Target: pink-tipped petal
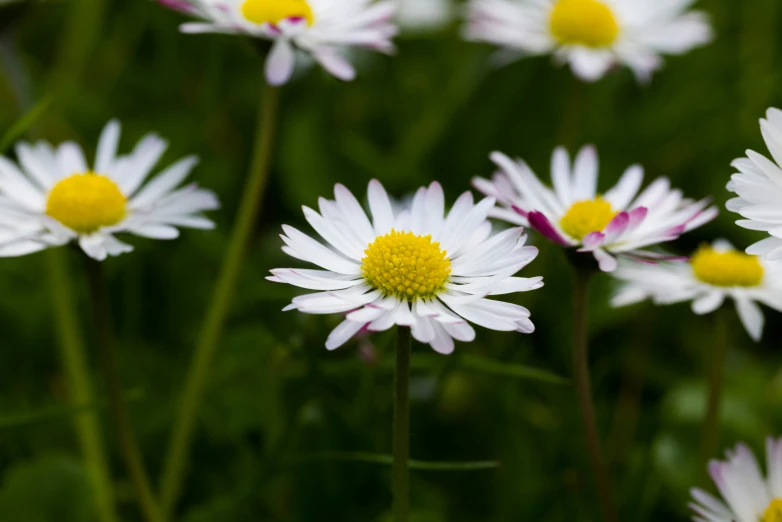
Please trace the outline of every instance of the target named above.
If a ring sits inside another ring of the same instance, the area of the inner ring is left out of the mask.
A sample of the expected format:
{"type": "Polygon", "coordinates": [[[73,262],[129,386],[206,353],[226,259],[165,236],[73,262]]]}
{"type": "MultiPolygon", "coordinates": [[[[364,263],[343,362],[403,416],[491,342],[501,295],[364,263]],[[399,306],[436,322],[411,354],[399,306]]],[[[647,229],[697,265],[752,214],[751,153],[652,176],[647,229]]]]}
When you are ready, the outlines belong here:
{"type": "Polygon", "coordinates": [[[528,213],[529,225],[550,240],[555,242],[563,246],[568,246],[568,242],[564,239],[554,227],[545,215],[536,211],[528,213]]]}

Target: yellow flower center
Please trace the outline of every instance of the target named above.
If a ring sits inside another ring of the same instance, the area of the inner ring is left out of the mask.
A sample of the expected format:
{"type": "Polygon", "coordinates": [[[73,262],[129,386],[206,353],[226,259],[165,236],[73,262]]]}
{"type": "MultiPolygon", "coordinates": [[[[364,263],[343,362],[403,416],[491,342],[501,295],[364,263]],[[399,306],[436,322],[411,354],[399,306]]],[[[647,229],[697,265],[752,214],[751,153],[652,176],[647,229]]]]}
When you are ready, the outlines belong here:
{"type": "Polygon", "coordinates": [[[314,21],[314,16],[311,8],[306,0],[245,0],[241,8],[243,16],[249,21],[258,24],[269,23],[276,24],[283,20],[291,18],[302,18],[307,21],[308,27],[312,25],[314,21]]]}
{"type": "Polygon", "coordinates": [[[765,512],[761,522],[782,522],[782,499],[777,498],[773,500],[765,512]]]}
{"type": "Polygon", "coordinates": [[[573,204],[562,218],[559,224],[565,232],[574,239],[581,240],[591,232],[602,231],[618,213],[613,210],[609,202],[598,196],[597,199],[580,201],[573,204]]]}
{"type": "Polygon", "coordinates": [[[613,13],[607,5],[597,0],[559,0],[554,6],[550,20],[550,28],[553,35],[560,43],[570,45],[583,45],[588,47],[597,48],[609,46],[614,42],[619,32],[619,26],[613,13]]]}
{"type": "MultiPolygon", "coordinates": [[[[696,277],[703,282],[720,287],[753,287],[761,284],[764,274],[763,268],[757,257],[733,250],[721,252],[716,251],[707,245],[700,247],[692,257],[691,264],[696,277]]],[[[782,510],[782,499],[777,508],[782,510]]],[[[777,520],[771,518],[767,520],[777,520]]]]}
{"type": "Polygon", "coordinates": [[[49,193],[46,209],[46,214],[55,219],[67,227],[80,233],[91,233],[102,227],[114,225],[122,220],[126,213],[126,199],[114,182],[105,176],[90,172],[82,174],[76,174],[62,180],[55,185],[49,193]]]}
{"type": "Polygon", "coordinates": [[[431,236],[419,236],[409,232],[398,232],[393,230],[389,233],[374,240],[365,251],[365,256],[362,260],[362,274],[367,282],[387,296],[395,296],[409,300],[416,298],[431,298],[441,291],[448,280],[451,270],[450,260],[437,242],[433,242],[431,236]]]}

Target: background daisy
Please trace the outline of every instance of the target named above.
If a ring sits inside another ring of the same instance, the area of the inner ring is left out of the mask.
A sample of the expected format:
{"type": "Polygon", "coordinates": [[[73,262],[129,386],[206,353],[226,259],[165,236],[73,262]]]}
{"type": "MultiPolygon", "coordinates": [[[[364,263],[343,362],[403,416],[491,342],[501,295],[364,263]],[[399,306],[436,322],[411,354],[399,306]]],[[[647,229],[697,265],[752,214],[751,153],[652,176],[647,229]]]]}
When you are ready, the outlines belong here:
{"type": "Polygon", "coordinates": [[[273,46],[266,59],[266,78],[271,85],[285,84],[293,73],[296,49],[306,52],[335,77],[346,81],[354,79],[356,73],[352,65],[340,53],[340,49],[346,47],[361,47],[389,54],[395,49],[391,40],[398,31],[392,20],[397,7],[394,1],[385,0],[161,0],[162,5],[202,18],[204,22],[182,23],[181,31],[187,33],[213,33],[242,34],[273,41],[273,46]]]}
{"type": "Polygon", "coordinates": [[[700,489],[694,488],[691,492],[693,502],[689,505],[695,513],[693,520],[697,522],[775,522],[782,519],[782,440],[769,437],[766,444],[767,461],[765,478],[752,450],[744,444],[738,444],[733,450],[729,450],[724,461],[712,460],[709,464],[709,472],[723,500],[719,499],[700,489]]]}
{"type": "Polygon", "coordinates": [[[728,241],[718,240],[712,245],[705,245],[695,252],[689,262],[676,262],[653,265],[629,262],[623,263],[613,275],[626,283],[612,299],[613,306],[623,306],[650,299],[657,304],[668,304],[691,301],[693,312],[700,315],[711,313],[720,307],[726,299],[732,299],[742,323],[753,340],[757,341],[761,338],[764,322],[764,318],[758,303],[764,304],[778,311],[782,311],[782,268],[766,262],[759,258],[739,252],[728,241]]]}
{"type": "Polygon", "coordinates": [[[341,185],[335,186],[335,200],[319,199],[320,213],[304,206],[306,219],[328,246],[287,225],[283,227],[284,251],[290,256],[319,266],[322,270],[300,269],[274,269],[269,280],[321,292],[298,296],[286,309],[315,314],[346,313],[346,319],[329,336],[325,346],[331,350],[339,347],[361,330],[384,331],[395,325],[411,327],[413,338],[447,355],[454,350],[454,339],[468,343],[476,337],[470,322],[494,330],[530,333],[534,331],[529,311],[521,306],[487,298],[493,296],[536,289],[542,287],[542,277],[521,278],[513,276],[537,256],[537,248],[525,246],[526,238],[518,227],[493,235],[486,219],[494,203],[493,197],[474,203],[471,193],[464,193],[446,215],[442,188],[437,182],[418,190],[409,208],[395,213],[382,185],[373,179],[367,191],[372,222],[351,192],[341,185]]]}
{"type": "Polygon", "coordinates": [[[116,238],[116,234],[125,232],[152,239],[173,239],[179,236],[178,227],[209,229],[214,227],[213,222],[200,214],[204,211],[217,209],[219,204],[215,195],[192,184],[184,187],[179,186],[198,162],[196,156],[187,157],[168,167],[151,181],[144,183],[167,148],[167,143],[155,134],[149,134],[141,140],[129,155],[117,155],[121,124],[114,120],[107,124],[100,138],[94,164],[89,166],[80,145],[66,141],[55,148],[45,142],[17,144],[16,150],[18,164],[0,155],[0,256],[19,256],[75,241],[87,255],[98,260],[132,251],[133,247],[116,238]]]}
{"type": "Polygon", "coordinates": [[[767,232],[771,236],[756,243],[747,248],[747,253],[764,256],[768,260],[774,261],[782,259],[782,174],[782,112],[778,109],[772,108],[767,111],[767,119],[760,119],[762,135],[774,161],[751,150],[747,150],[747,157],[735,160],[732,164],[739,172],[733,175],[727,186],[728,190],[739,196],[727,202],[728,210],[739,213],[744,219],[736,221],[738,225],[748,229],[767,232]]]}
{"type": "Polygon", "coordinates": [[[645,248],[676,239],[683,233],[698,227],[713,219],[719,211],[706,200],[695,201],[684,198],[680,190],[671,188],[668,178],[658,178],[639,194],[643,179],[643,168],[637,165],[629,167],[615,186],[603,194],[598,193],[598,159],[596,150],[589,146],[582,148],[572,164],[566,150],[557,148],[552,156],[551,171],[553,190],[544,185],[522,159],[514,161],[497,151],[490,156],[499,168],[491,180],[476,177],[472,182],[476,189],[485,194],[496,198],[499,205],[490,215],[518,225],[530,226],[561,246],[591,253],[599,264],[601,270],[609,272],[616,269],[618,256],[638,259],[657,260],[666,258],[645,248]]]}
{"type": "Polygon", "coordinates": [[[705,14],[695,11],[687,11],[693,0],[640,1],[636,0],[470,0],[468,19],[465,35],[468,40],[492,43],[525,55],[552,54],[557,62],[569,64],[576,75],[586,81],[598,81],[612,66],[620,64],[629,67],[640,81],[648,81],[653,73],[663,65],[662,55],[684,53],[711,40],[712,32],[705,14]]]}

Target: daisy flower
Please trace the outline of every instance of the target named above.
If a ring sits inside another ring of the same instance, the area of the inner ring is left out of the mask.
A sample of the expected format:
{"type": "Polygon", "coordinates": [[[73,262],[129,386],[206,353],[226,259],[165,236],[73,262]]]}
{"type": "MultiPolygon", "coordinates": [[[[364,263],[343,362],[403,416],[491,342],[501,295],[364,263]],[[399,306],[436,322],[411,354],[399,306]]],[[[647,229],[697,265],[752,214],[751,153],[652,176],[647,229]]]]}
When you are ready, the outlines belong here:
{"type": "Polygon", "coordinates": [[[764,256],[768,260],[782,260],[782,111],[772,108],[767,111],[767,119],[760,119],[761,131],[766,144],[774,160],[773,162],[761,154],[748,150],[747,157],[735,160],[731,165],[740,172],[733,175],[727,186],[728,190],[735,193],[738,197],[728,200],[727,209],[738,213],[745,218],[736,222],[739,226],[749,229],[767,232],[771,236],[752,245],[747,249],[747,253],[764,256]]]}
{"type": "Polygon", "coordinates": [[[468,321],[489,329],[530,333],[534,331],[529,311],[521,306],[487,298],[493,296],[537,289],[543,285],[541,277],[523,278],[513,276],[537,256],[538,249],[526,245],[522,228],[513,228],[492,236],[487,216],[494,203],[494,198],[487,198],[475,204],[469,192],[462,194],[446,216],[443,191],[439,183],[420,188],[410,204],[403,211],[394,211],[386,191],[377,180],[369,183],[368,198],[371,221],[352,193],[342,185],[335,185],[335,200],[319,199],[319,212],[303,206],[306,219],[328,246],[289,226],[283,226],[284,251],[290,256],[316,265],[322,269],[275,269],[268,280],[321,292],[298,296],[286,309],[315,314],[346,313],[346,318],[329,336],[325,346],[330,350],[338,348],[360,331],[382,332],[396,325],[410,327],[414,338],[445,355],[454,350],[454,339],[470,343],[476,334],[468,321]]]}
{"type": "Polygon", "coordinates": [[[266,60],[266,78],[271,85],[285,84],[291,77],[295,62],[295,48],[310,55],[335,77],[347,81],[354,79],[355,71],[350,62],[340,55],[340,47],[362,47],[390,54],[395,49],[391,40],[398,30],[392,22],[396,9],[395,0],[158,0],[165,6],[205,20],[182,24],[180,30],[185,33],[211,33],[242,34],[273,41],[273,46],[266,60]]]}
{"type": "Polygon", "coordinates": [[[744,444],[737,445],[735,449],[727,452],[725,461],[712,460],[709,464],[709,472],[717,487],[723,501],[695,487],[691,492],[693,500],[689,507],[696,513],[693,517],[694,522],[777,522],[782,520],[782,439],[769,438],[766,443],[767,463],[767,477],[764,477],[759,464],[753,452],[744,444]]]}
{"type": "Polygon", "coordinates": [[[757,342],[761,337],[764,324],[763,314],[757,303],[761,303],[782,312],[782,267],[767,263],[760,258],[737,251],[731,244],[724,240],[719,240],[710,245],[701,246],[689,261],[655,265],[646,265],[638,263],[623,263],[613,275],[626,283],[613,299],[613,306],[622,306],[650,299],[657,304],[667,304],[692,301],[692,310],[699,315],[711,313],[720,307],[727,298],[733,299],[740,319],[750,336],[757,342]]]}
{"type": "Polygon", "coordinates": [[[712,31],[705,15],[696,11],[686,11],[694,0],[470,0],[465,35],[468,40],[492,43],[522,55],[536,55],[551,54],[557,62],[570,65],[575,75],[586,81],[597,81],[612,67],[619,64],[629,66],[640,82],[648,81],[653,72],[662,67],[662,54],[681,54],[712,41],[712,31]]]}
{"type": "Polygon", "coordinates": [[[173,164],[148,183],[143,184],[168,146],[167,142],[153,134],[144,137],[129,155],[116,155],[121,131],[119,121],[110,121],[104,129],[99,141],[94,165],[89,167],[80,146],[72,142],[64,142],[56,148],[45,142],[33,144],[20,143],[16,146],[17,164],[0,155],[0,257],[19,256],[75,241],[88,256],[97,260],[131,251],[133,247],[115,238],[115,234],[126,232],[153,239],[172,239],[178,237],[178,227],[212,229],[213,222],[202,216],[201,212],[218,208],[218,200],[212,192],[198,188],[195,184],[177,188],[199,161],[192,155],[173,164]]]}
{"type": "Polygon", "coordinates": [[[597,193],[598,161],[596,150],[591,145],[581,149],[571,166],[569,154],[562,148],[555,149],[552,159],[551,170],[553,190],[544,185],[522,160],[513,160],[498,151],[490,156],[499,169],[490,180],[478,177],[472,182],[477,190],[496,199],[500,207],[492,211],[491,216],[522,226],[530,226],[561,246],[592,254],[603,271],[610,272],[617,268],[617,256],[649,260],[658,260],[667,258],[644,248],[676,239],[683,233],[700,226],[717,216],[717,209],[709,206],[709,200],[694,201],[683,198],[681,191],[671,188],[668,178],[658,178],[638,195],[643,179],[643,168],[637,165],[629,167],[615,186],[602,195],[597,193]]]}

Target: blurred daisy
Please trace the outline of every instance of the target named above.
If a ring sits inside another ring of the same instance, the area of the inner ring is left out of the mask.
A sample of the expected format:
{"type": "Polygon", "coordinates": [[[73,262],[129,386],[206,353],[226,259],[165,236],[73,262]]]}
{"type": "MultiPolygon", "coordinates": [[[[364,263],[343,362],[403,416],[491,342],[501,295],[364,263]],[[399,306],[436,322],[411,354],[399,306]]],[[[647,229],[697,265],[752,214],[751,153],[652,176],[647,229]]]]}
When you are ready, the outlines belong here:
{"type": "Polygon", "coordinates": [[[120,124],[113,120],[104,129],[99,142],[94,166],[89,167],[80,146],[68,141],[55,148],[45,142],[35,144],[19,143],[16,148],[18,165],[0,155],[0,256],[19,256],[75,241],[87,255],[97,260],[131,251],[133,247],[118,240],[114,234],[125,232],[152,239],[172,239],[178,237],[178,227],[212,229],[213,222],[202,216],[201,212],[218,208],[217,198],[212,192],[200,189],[194,184],[177,188],[197,163],[197,158],[189,156],[173,164],[148,183],[144,182],[166,149],[168,144],[153,133],[142,139],[130,154],[118,157],[117,150],[120,134],[120,124]]]}
{"type": "Polygon", "coordinates": [[[434,31],[442,28],[446,26],[453,20],[455,12],[455,6],[453,0],[399,0],[399,4],[397,16],[397,21],[404,32],[417,32],[434,31]]]}
{"type": "Polygon", "coordinates": [[[180,30],[185,33],[212,33],[243,34],[273,41],[273,46],[266,60],[266,78],[271,85],[280,85],[289,81],[294,68],[296,48],[306,52],[335,77],[346,81],[354,79],[355,71],[350,62],[340,55],[339,49],[343,47],[362,47],[390,54],[394,49],[391,39],[398,31],[392,21],[396,8],[395,0],[158,0],[167,7],[201,18],[206,21],[181,24],[180,30]]]}
{"type": "Polygon", "coordinates": [[[411,327],[413,337],[445,355],[454,350],[454,339],[470,343],[476,336],[468,321],[490,329],[530,333],[534,331],[529,311],[522,306],[486,298],[490,296],[533,290],[543,286],[542,277],[522,278],[513,276],[537,256],[537,248],[524,245],[526,239],[521,228],[513,228],[492,236],[487,216],[494,203],[493,197],[474,204],[471,193],[464,193],[445,215],[443,189],[437,182],[418,190],[411,204],[401,212],[395,212],[382,185],[374,179],[369,185],[368,198],[372,221],[349,190],[340,184],[335,186],[335,200],[319,199],[320,213],[304,206],[305,218],[328,246],[287,225],[283,226],[284,251],[292,257],[317,265],[324,270],[296,269],[275,269],[269,280],[322,292],[298,296],[286,309],[315,314],[347,313],[346,319],[329,336],[325,346],[330,350],[338,348],[361,330],[384,331],[395,325],[411,327]]]}
{"type": "Polygon", "coordinates": [[[748,254],[760,255],[769,260],[782,260],[782,112],[778,109],[772,108],[767,111],[767,119],[760,119],[762,135],[775,162],[751,150],[747,150],[747,157],[735,160],[732,165],[740,172],[733,175],[727,187],[729,191],[734,192],[738,197],[728,200],[727,209],[738,213],[746,219],[738,220],[737,224],[748,229],[768,232],[771,236],[752,245],[746,250],[748,254]]]}
{"type": "Polygon", "coordinates": [[[724,500],[718,499],[702,490],[694,488],[691,492],[694,501],[689,505],[696,514],[692,519],[697,522],[778,522],[782,520],[782,439],[769,438],[766,443],[767,463],[767,479],[763,474],[754,454],[746,445],[740,444],[732,451],[727,452],[725,461],[712,460],[709,464],[709,472],[724,500]]]}
{"type": "Polygon", "coordinates": [[[657,304],[667,304],[692,301],[692,310],[699,315],[711,313],[720,307],[726,298],[733,299],[739,316],[749,335],[757,342],[761,337],[764,324],[763,314],[757,303],[761,303],[782,312],[782,267],[766,263],[759,258],[737,251],[728,241],[718,240],[712,245],[705,245],[699,248],[688,262],[680,262],[656,265],[646,265],[638,263],[623,263],[613,275],[626,283],[611,301],[614,306],[622,306],[650,299],[657,304]]]}
{"type": "Polygon", "coordinates": [[[694,0],[469,0],[466,39],[492,43],[523,55],[552,54],[557,62],[569,64],[576,75],[586,81],[597,81],[613,66],[620,64],[628,66],[640,81],[648,81],[652,73],[662,67],[662,54],[681,54],[712,41],[712,31],[705,15],[696,11],[686,11],[694,0]]]}
{"type": "Polygon", "coordinates": [[[683,233],[700,226],[717,216],[717,209],[709,206],[709,200],[694,201],[683,198],[681,191],[671,188],[668,178],[659,178],[638,195],[643,179],[643,168],[637,165],[629,167],[615,186],[603,195],[597,193],[598,161],[596,150],[589,145],[580,151],[572,165],[568,153],[562,148],[556,149],[552,157],[551,172],[554,189],[546,187],[522,160],[513,161],[503,153],[495,152],[490,156],[500,169],[491,180],[476,178],[473,182],[474,188],[496,199],[500,207],[492,211],[491,216],[522,226],[530,226],[561,246],[592,254],[603,271],[610,272],[617,268],[617,256],[648,260],[659,260],[667,258],[644,248],[676,239],[683,233]]]}

